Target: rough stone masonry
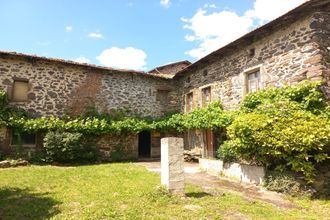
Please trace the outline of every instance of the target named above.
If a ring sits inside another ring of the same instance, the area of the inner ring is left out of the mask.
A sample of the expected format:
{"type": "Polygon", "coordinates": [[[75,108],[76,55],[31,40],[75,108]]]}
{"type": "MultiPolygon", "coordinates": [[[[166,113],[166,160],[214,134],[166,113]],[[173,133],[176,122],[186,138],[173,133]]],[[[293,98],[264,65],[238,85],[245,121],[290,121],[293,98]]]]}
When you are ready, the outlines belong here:
{"type": "MultiPolygon", "coordinates": [[[[86,64],[80,64],[68,61],[10,52],[0,52],[0,90],[6,91],[11,99],[15,80],[23,80],[29,83],[28,99],[22,102],[16,102],[11,100],[10,104],[24,109],[35,117],[55,115],[60,117],[67,114],[75,116],[83,114],[87,109],[97,111],[101,113],[111,113],[122,110],[134,115],[150,117],[159,117],[177,111],[185,112],[187,108],[187,95],[192,93],[192,108],[202,107],[203,89],[210,88],[210,101],[220,101],[225,109],[234,109],[238,107],[242,99],[247,92],[247,76],[250,71],[258,71],[260,75],[260,88],[271,86],[279,87],[286,84],[293,85],[305,80],[321,80],[325,82],[323,88],[325,94],[330,99],[330,0],[311,0],[284,15],[249,33],[192,64],[188,62],[180,62],[159,67],[149,72],[143,72],[131,70],[121,70],[86,64]]],[[[138,157],[138,135],[127,137],[96,137],[96,142],[104,155],[111,155],[118,143],[133,157],[138,157]]],[[[205,148],[207,142],[204,131],[190,131],[185,134],[185,150],[197,149],[196,153],[203,155],[208,155],[198,151],[205,148]]],[[[0,131],[0,151],[13,150],[10,129],[0,131]]],[[[151,155],[159,156],[160,138],[168,135],[153,131],[151,139],[152,144],[151,155]]],[[[220,147],[215,144],[214,148],[220,147]]]]}
{"type": "Polygon", "coordinates": [[[167,137],[169,138],[162,138],[161,141],[161,183],[168,188],[169,192],[175,194],[184,196],[184,173],[183,142],[183,138],[167,137]]]}

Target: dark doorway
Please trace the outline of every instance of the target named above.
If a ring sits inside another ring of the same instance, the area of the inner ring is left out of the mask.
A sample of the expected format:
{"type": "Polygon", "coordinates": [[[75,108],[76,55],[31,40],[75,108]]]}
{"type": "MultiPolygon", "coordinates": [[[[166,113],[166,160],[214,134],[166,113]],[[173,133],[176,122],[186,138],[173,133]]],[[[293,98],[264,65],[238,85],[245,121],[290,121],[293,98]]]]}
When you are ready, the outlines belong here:
{"type": "Polygon", "coordinates": [[[151,147],[151,133],[148,131],[141,131],[143,132],[139,133],[139,144],[138,149],[139,153],[139,157],[150,157],[151,147]]]}

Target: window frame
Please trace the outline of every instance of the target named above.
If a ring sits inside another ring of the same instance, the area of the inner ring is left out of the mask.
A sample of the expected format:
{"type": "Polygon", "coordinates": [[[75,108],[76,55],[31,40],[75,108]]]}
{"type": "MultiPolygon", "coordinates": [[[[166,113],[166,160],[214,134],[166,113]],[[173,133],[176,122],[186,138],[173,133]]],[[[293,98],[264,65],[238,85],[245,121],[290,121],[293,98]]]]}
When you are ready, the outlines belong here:
{"type": "Polygon", "coordinates": [[[249,81],[248,79],[248,75],[257,72],[259,72],[259,90],[263,89],[264,88],[263,79],[263,71],[262,64],[257,64],[259,65],[256,65],[246,69],[242,72],[241,71],[242,82],[243,84],[242,89],[243,97],[249,93],[250,93],[248,85],[249,81]]]}
{"type": "Polygon", "coordinates": [[[28,100],[29,86],[29,81],[28,79],[18,78],[13,78],[13,81],[11,94],[10,101],[13,102],[28,102],[29,98],[28,100]],[[15,83],[26,83],[27,88],[26,95],[26,99],[22,100],[24,99],[15,99],[15,83]]]}
{"type": "Polygon", "coordinates": [[[246,90],[247,94],[250,93],[259,91],[261,88],[261,78],[260,69],[256,69],[255,71],[252,71],[246,74],[246,90]],[[254,91],[252,91],[251,87],[251,83],[256,83],[256,87],[254,91]],[[252,74],[255,75],[251,80],[250,77],[252,74]],[[256,75],[257,73],[257,77],[256,75]]]}
{"type": "Polygon", "coordinates": [[[166,89],[157,89],[156,94],[156,101],[160,102],[162,104],[167,105],[169,102],[169,94],[170,90],[166,89]]]}
{"type": "Polygon", "coordinates": [[[193,110],[194,106],[194,102],[193,100],[194,96],[193,92],[190,92],[185,95],[186,96],[185,99],[186,103],[185,101],[185,106],[186,112],[189,112],[193,110]]]}
{"type": "MultiPolygon", "coordinates": [[[[26,132],[25,132],[26,134],[31,135],[33,136],[34,142],[35,143],[22,143],[21,146],[24,147],[36,147],[37,145],[37,135],[36,133],[32,134],[30,134],[26,132]]],[[[10,131],[10,146],[13,147],[19,146],[20,145],[16,143],[15,145],[14,140],[15,131],[12,128],[10,131]]],[[[21,135],[25,133],[24,132],[20,132],[21,135]]]]}
{"type": "Polygon", "coordinates": [[[208,87],[204,87],[201,89],[202,99],[202,107],[206,107],[210,102],[211,104],[212,94],[212,90],[211,86],[206,86],[208,87]],[[207,96],[206,98],[206,91],[208,91],[208,96],[209,94],[208,100],[206,100],[207,96]]]}

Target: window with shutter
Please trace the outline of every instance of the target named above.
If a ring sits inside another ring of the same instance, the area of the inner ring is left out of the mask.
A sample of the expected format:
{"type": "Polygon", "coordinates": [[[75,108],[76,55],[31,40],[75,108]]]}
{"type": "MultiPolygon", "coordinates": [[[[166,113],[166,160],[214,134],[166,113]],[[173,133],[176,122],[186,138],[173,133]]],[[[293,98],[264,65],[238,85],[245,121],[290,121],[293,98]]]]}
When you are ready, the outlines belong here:
{"type": "Polygon", "coordinates": [[[192,110],[193,108],[193,94],[192,92],[186,95],[186,111],[188,112],[192,110]]]}
{"type": "Polygon", "coordinates": [[[28,99],[28,81],[19,80],[15,80],[13,85],[12,96],[12,101],[20,102],[21,101],[27,101],[28,99]]]}
{"type": "Polygon", "coordinates": [[[211,101],[211,87],[205,87],[207,88],[203,88],[202,91],[202,107],[206,107],[211,101]]]}
{"type": "Polygon", "coordinates": [[[247,75],[247,93],[254,92],[258,91],[260,88],[260,72],[259,70],[248,74],[247,75]]]}

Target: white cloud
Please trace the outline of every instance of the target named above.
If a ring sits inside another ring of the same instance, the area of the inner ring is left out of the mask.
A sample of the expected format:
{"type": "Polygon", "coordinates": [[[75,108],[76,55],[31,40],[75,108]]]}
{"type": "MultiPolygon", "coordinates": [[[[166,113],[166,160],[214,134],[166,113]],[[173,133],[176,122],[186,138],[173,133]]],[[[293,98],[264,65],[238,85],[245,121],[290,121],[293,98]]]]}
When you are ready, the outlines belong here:
{"type": "Polygon", "coordinates": [[[162,6],[168,8],[169,7],[171,2],[169,1],[171,0],[160,0],[161,7],[162,6]]]}
{"type": "Polygon", "coordinates": [[[88,34],[88,37],[96,39],[103,39],[104,37],[101,33],[97,32],[92,32],[88,34]]]}
{"type": "Polygon", "coordinates": [[[90,63],[90,60],[88,58],[84,57],[79,57],[73,60],[74,61],[80,63],[90,63]]]}
{"type": "Polygon", "coordinates": [[[260,22],[258,23],[264,23],[268,21],[272,20],[284,14],[290,10],[298,6],[307,1],[308,0],[255,0],[254,4],[253,9],[246,11],[246,15],[256,19],[260,22]]]}
{"type": "Polygon", "coordinates": [[[217,8],[215,4],[204,4],[204,8],[217,8]]]}
{"type": "Polygon", "coordinates": [[[214,9],[213,4],[212,7],[208,4],[198,10],[192,18],[181,18],[181,21],[185,23],[184,28],[193,32],[184,36],[187,41],[199,43],[198,47],[186,52],[186,54],[198,59],[223,46],[233,41],[257,26],[254,25],[256,24],[260,25],[277,17],[308,0],[255,0],[253,8],[246,11],[242,16],[232,11],[224,10],[218,12],[208,13],[207,9],[210,8],[214,9]]]}
{"type": "Polygon", "coordinates": [[[66,26],[65,28],[66,32],[71,32],[73,29],[73,27],[71,26],[66,26]]]}
{"type": "Polygon", "coordinates": [[[106,49],[98,56],[96,58],[101,64],[110,67],[126,69],[131,69],[142,70],[146,69],[146,60],[147,56],[145,52],[143,50],[130,47],[123,48],[111,47],[113,48],[106,49]]]}
{"type": "Polygon", "coordinates": [[[187,41],[195,41],[196,39],[196,37],[192,35],[186,35],[185,38],[187,41]]]}
{"type": "Polygon", "coordinates": [[[215,12],[207,15],[207,11],[203,9],[199,9],[193,17],[189,19],[181,19],[187,24],[183,27],[190,30],[194,33],[192,34],[184,36],[186,40],[191,41],[196,41],[200,42],[200,46],[185,53],[195,58],[200,58],[204,56],[214,50],[228,43],[242,35],[246,33],[253,24],[253,20],[247,17],[238,15],[234,12],[228,11],[215,12]]]}

